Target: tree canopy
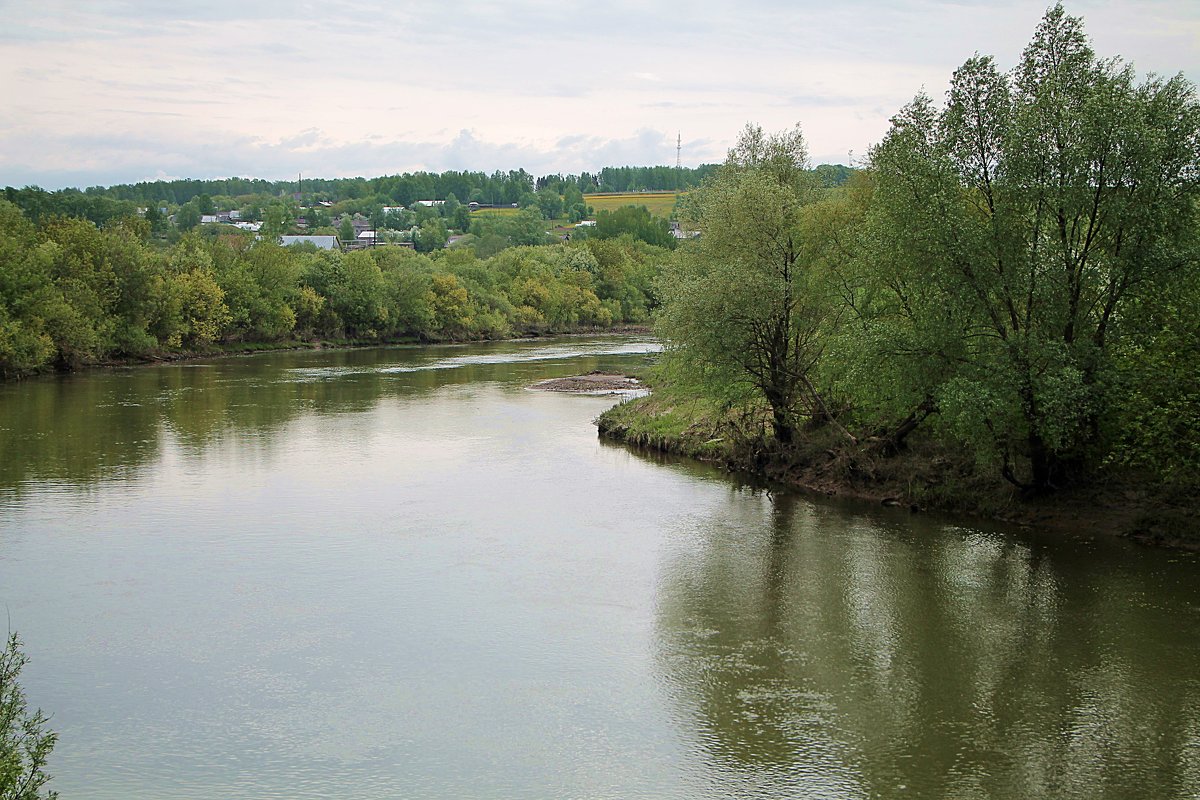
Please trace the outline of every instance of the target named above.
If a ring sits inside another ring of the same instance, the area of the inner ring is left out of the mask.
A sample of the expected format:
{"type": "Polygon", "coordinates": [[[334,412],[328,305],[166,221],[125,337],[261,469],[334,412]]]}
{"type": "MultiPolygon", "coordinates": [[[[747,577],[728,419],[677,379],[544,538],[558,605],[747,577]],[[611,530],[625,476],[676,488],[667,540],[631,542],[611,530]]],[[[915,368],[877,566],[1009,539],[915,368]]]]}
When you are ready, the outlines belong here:
{"type": "Polygon", "coordinates": [[[945,105],[939,109],[921,95],[894,117],[892,128],[870,157],[878,189],[872,219],[877,234],[873,262],[893,288],[873,311],[880,319],[898,318],[913,330],[940,330],[911,355],[920,373],[935,379],[926,389],[937,396],[941,411],[961,435],[996,450],[1011,481],[1041,489],[1066,479],[1087,460],[1119,390],[1114,356],[1127,340],[1147,335],[1129,324],[1130,304],[1159,303],[1173,281],[1196,268],[1196,204],[1200,194],[1200,112],[1193,87],[1180,76],[1137,83],[1132,69],[1115,60],[1098,60],[1085,37],[1081,21],[1057,6],[1048,11],[1015,70],[1002,74],[990,57],[973,57],[955,72],[945,105]],[[1019,477],[1011,464],[1018,457],[1029,464],[1029,473],[1019,477]],[[922,303],[905,302],[914,284],[921,284],[922,303]]]}
{"type": "Polygon", "coordinates": [[[745,128],[718,174],[689,198],[689,224],[701,233],[697,242],[682,249],[659,283],[663,306],[660,322],[674,355],[710,392],[738,394],[749,388],[770,405],[775,438],[784,445],[792,441],[797,425],[796,412],[823,416],[823,400],[812,379],[822,350],[818,337],[824,317],[823,303],[802,257],[804,247],[803,214],[814,199],[811,173],[807,170],[807,149],[800,128],[771,135],[752,125],[745,128]]]}
{"type": "Polygon", "coordinates": [[[1002,72],[991,57],[975,55],[955,71],[943,104],[921,93],[898,113],[864,169],[842,186],[806,169],[799,130],[770,135],[748,126],[716,175],[686,198],[700,239],[682,246],[662,279],[659,324],[677,373],[722,402],[757,403],[769,411],[775,440],[788,443],[804,419],[810,428],[828,426],[860,447],[897,447],[917,427],[970,453],[1026,492],[1044,492],[1122,465],[1149,469],[1166,481],[1185,482],[1200,472],[1200,329],[1195,312],[1200,270],[1200,110],[1194,87],[1181,76],[1139,79],[1120,59],[1097,58],[1079,20],[1057,5],[1048,10],[1015,68],[1002,72]]]}
{"type": "Polygon", "coordinates": [[[239,231],[206,226],[168,247],[149,241],[150,223],[134,218],[99,227],[83,219],[53,218],[38,228],[10,203],[0,199],[0,378],[18,377],[46,368],[72,369],[110,359],[313,338],[362,341],[477,339],[645,322],[654,303],[650,283],[667,251],[634,241],[549,244],[539,215],[534,210],[498,218],[494,227],[480,226],[474,245],[445,250],[446,230],[442,217],[433,211],[417,229],[416,243],[421,252],[387,245],[351,252],[321,251],[310,245],[286,247],[239,231]]]}

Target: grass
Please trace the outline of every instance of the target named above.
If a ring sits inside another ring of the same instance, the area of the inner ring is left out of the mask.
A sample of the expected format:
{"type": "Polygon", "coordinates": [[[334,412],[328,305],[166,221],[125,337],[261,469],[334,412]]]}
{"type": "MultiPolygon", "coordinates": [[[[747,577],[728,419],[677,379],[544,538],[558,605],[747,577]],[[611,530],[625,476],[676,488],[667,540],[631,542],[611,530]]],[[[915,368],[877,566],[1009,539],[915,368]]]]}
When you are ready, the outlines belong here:
{"type": "Polygon", "coordinates": [[[671,218],[677,194],[673,192],[629,192],[627,193],[595,194],[585,195],[584,202],[593,208],[597,213],[602,210],[610,212],[625,206],[645,206],[651,214],[666,219],[671,218]]]}
{"type": "Polygon", "coordinates": [[[514,216],[519,213],[520,209],[514,208],[482,208],[475,211],[471,212],[471,216],[495,216],[499,217],[506,216],[514,216]]]}
{"type": "Polygon", "coordinates": [[[709,461],[730,462],[735,458],[730,441],[718,432],[717,415],[702,401],[675,394],[670,388],[656,387],[654,394],[618,404],[601,415],[597,421],[601,434],[635,445],[709,461]]]}

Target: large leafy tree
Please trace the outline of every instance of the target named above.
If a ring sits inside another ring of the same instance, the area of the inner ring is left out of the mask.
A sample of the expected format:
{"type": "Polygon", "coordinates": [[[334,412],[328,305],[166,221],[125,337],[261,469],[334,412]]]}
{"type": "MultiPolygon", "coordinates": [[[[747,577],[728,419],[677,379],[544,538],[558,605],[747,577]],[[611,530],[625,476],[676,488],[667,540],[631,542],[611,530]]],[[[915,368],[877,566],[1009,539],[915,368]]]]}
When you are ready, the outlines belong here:
{"type": "Polygon", "coordinates": [[[997,452],[1009,480],[1035,491],[1065,481],[1087,459],[1111,400],[1113,341],[1138,334],[1124,325],[1126,308],[1169,275],[1197,268],[1194,207],[1200,194],[1200,112],[1193,87],[1181,76],[1136,82],[1133,70],[1116,60],[1097,59],[1080,22],[1057,5],[1046,13],[1016,70],[1002,74],[990,57],[975,56],[956,71],[943,109],[921,95],[895,117],[890,131],[871,157],[877,180],[872,261],[880,284],[891,289],[873,311],[910,340],[902,354],[939,404],[945,420],[965,438],[997,452]]]}
{"type": "Polygon", "coordinates": [[[821,422],[833,420],[815,380],[823,349],[821,332],[830,311],[808,262],[805,217],[817,197],[811,173],[807,169],[807,148],[799,127],[771,136],[753,124],[745,128],[716,177],[689,196],[689,225],[702,233],[699,239],[682,249],[660,282],[661,311],[658,328],[668,341],[670,355],[684,368],[680,372],[698,377],[702,390],[729,403],[738,400],[765,403],[769,406],[774,437],[781,444],[791,443],[804,418],[821,422]]]}

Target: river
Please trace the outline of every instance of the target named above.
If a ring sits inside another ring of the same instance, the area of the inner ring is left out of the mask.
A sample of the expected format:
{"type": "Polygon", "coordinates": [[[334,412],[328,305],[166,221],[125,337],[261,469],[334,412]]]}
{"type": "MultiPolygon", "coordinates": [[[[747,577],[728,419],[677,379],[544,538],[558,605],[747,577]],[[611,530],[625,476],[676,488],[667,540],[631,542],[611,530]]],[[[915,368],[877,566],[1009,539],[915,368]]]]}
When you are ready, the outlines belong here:
{"type": "Polygon", "coordinates": [[[282,353],[87,373],[0,386],[0,599],[31,660],[21,678],[31,704],[47,711],[60,738],[49,767],[63,800],[134,798],[1194,798],[1200,795],[1200,559],[1079,534],[1055,536],[753,489],[703,465],[639,454],[598,440],[592,420],[616,399],[529,391],[537,379],[644,365],[655,343],[631,338],[569,339],[460,346],[282,353]]]}

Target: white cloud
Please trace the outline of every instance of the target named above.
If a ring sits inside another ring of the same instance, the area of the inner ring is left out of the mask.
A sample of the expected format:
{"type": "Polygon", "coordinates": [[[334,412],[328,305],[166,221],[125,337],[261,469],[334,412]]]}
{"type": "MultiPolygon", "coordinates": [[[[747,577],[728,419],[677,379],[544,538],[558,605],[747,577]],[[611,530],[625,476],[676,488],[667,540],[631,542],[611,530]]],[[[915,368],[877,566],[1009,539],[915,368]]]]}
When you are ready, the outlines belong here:
{"type": "MultiPolygon", "coordinates": [[[[0,48],[0,184],[34,182],[47,186],[135,180],[162,172],[191,176],[367,175],[416,169],[526,169],[532,172],[568,172],[620,163],[674,163],[674,132],[683,132],[686,164],[717,160],[747,120],[773,130],[802,123],[815,159],[845,161],[850,150],[860,155],[886,131],[888,117],[923,87],[938,96],[955,67],[976,51],[995,54],[1002,67],[1014,64],[1045,9],[1045,0],[922,0],[900,4],[855,0],[839,3],[701,0],[686,7],[619,0],[582,6],[539,0],[437,4],[212,0],[186,5],[112,0],[102,3],[51,0],[37,5],[7,4],[0,48]]],[[[1140,69],[1200,77],[1194,54],[1200,39],[1200,5],[1159,0],[1081,0],[1067,9],[1084,17],[1100,55],[1122,54],[1140,69]]]]}

